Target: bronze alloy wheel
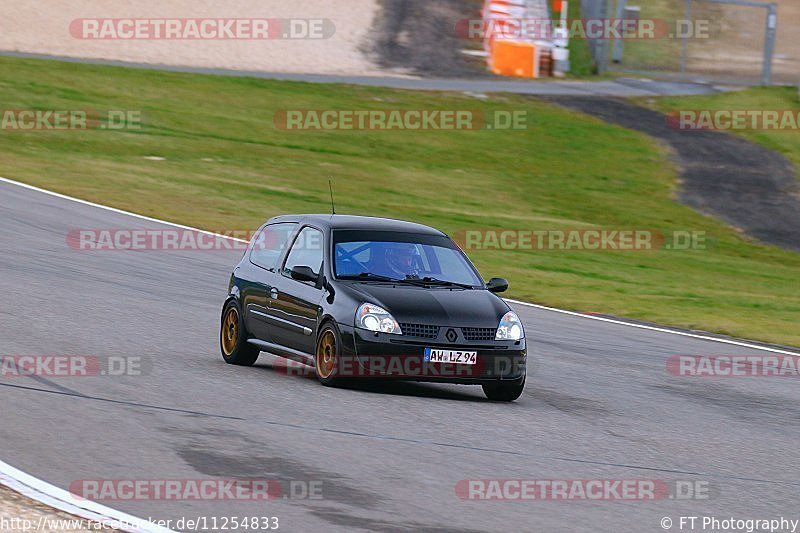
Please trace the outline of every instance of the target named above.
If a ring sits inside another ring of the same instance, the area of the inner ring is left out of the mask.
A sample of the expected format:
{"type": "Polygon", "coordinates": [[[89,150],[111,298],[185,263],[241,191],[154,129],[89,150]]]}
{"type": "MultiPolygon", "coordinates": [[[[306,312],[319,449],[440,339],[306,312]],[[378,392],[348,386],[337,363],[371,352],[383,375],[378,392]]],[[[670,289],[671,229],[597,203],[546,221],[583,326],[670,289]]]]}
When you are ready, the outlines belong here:
{"type": "Polygon", "coordinates": [[[318,376],[322,379],[328,379],[333,373],[335,368],[337,356],[336,336],[331,329],[325,330],[318,343],[316,355],[316,368],[318,376]]]}
{"type": "Polygon", "coordinates": [[[237,346],[239,334],[239,317],[237,308],[235,306],[231,306],[226,313],[223,322],[221,330],[221,343],[225,355],[229,357],[233,354],[237,346]]]}

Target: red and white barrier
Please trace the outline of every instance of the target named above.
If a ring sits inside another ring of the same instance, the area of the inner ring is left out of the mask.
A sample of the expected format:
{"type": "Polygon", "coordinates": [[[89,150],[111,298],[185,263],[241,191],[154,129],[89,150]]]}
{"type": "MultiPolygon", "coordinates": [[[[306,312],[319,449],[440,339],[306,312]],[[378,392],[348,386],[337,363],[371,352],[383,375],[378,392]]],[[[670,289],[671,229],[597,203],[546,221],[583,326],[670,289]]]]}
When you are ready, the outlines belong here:
{"type": "MultiPolygon", "coordinates": [[[[487,54],[488,67],[493,72],[500,75],[535,78],[550,74],[552,67],[554,45],[552,41],[550,15],[546,5],[539,0],[485,0],[481,13],[485,29],[483,47],[487,54]]],[[[554,6],[561,14],[562,22],[566,14],[566,0],[557,0],[554,6]]],[[[558,57],[563,59],[564,51],[559,50],[558,57]]]]}

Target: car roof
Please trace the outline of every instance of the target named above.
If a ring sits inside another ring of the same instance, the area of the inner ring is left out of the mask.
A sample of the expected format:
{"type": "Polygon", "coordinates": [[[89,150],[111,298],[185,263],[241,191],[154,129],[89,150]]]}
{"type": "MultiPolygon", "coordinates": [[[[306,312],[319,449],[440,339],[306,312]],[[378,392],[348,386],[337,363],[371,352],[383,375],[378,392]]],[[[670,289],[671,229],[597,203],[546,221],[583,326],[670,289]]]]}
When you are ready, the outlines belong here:
{"type": "Polygon", "coordinates": [[[369,230],[380,231],[393,231],[435,235],[444,235],[444,233],[434,228],[420,224],[406,221],[378,217],[347,215],[314,214],[279,215],[270,219],[268,223],[289,222],[311,224],[324,228],[335,229],[369,230]]]}

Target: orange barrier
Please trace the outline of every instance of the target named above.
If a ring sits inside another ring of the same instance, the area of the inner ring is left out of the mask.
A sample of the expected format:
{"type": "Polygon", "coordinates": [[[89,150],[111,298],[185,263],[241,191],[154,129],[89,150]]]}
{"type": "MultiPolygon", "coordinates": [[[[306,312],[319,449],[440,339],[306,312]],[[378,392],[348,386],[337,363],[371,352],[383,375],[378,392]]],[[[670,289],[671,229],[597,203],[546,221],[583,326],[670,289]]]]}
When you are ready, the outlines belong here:
{"type": "Polygon", "coordinates": [[[534,43],[517,41],[497,40],[492,43],[489,59],[489,65],[492,72],[499,75],[534,78],[539,77],[540,72],[539,66],[540,50],[534,43]]]}
{"type": "MultiPolygon", "coordinates": [[[[532,41],[530,36],[519,35],[529,6],[529,0],[485,0],[481,12],[487,31],[483,43],[489,69],[494,73],[500,75],[535,78],[552,75],[553,65],[553,58],[551,54],[551,45],[541,41],[532,41]]],[[[560,10],[565,7],[561,0],[553,0],[553,7],[560,10]]]]}

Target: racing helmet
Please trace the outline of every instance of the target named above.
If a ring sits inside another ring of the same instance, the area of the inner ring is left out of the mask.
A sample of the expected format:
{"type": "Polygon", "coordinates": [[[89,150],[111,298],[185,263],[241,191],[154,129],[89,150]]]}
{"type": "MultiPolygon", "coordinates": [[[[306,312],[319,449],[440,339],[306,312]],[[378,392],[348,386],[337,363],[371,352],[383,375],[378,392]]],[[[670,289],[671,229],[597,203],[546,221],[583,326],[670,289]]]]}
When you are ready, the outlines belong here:
{"type": "Polygon", "coordinates": [[[410,243],[401,243],[387,243],[385,251],[386,262],[390,269],[396,273],[404,277],[408,275],[416,274],[419,263],[419,253],[416,246],[410,243]]]}

